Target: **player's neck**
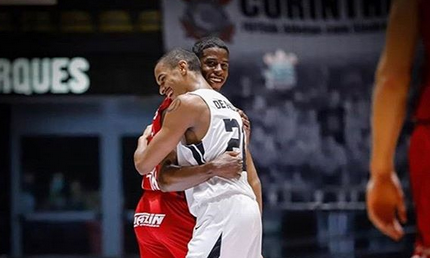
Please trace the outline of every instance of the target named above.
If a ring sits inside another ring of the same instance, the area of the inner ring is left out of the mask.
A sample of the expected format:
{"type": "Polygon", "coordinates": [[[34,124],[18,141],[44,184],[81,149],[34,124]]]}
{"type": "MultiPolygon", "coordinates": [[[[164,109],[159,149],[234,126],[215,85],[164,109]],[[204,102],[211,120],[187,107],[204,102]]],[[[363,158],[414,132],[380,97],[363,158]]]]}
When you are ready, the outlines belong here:
{"type": "Polygon", "coordinates": [[[194,83],[190,83],[190,91],[193,91],[201,89],[212,89],[205,79],[201,76],[197,76],[193,82],[194,83]]]}

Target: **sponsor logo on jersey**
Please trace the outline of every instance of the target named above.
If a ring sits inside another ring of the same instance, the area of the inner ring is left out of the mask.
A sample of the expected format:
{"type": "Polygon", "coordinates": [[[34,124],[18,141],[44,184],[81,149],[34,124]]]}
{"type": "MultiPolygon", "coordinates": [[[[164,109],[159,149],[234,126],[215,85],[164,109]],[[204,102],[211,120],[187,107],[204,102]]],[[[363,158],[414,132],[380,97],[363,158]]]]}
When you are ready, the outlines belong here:
{"type": "Polygon", "coordinates": [[[134,227],[138,227],[142,226],[147,227],[160,227],[160,226],[164,219],[166,215],[164,214],[143,213],[136,213],[134,216],[134,227]]]}

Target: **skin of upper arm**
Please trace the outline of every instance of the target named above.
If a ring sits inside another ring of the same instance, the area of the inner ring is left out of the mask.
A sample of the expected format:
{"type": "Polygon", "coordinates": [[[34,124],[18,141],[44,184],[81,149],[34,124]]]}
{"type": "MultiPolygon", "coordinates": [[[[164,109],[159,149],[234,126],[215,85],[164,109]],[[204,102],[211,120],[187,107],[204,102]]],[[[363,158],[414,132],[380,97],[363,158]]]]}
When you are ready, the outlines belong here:
{"type": "Polygon", "coordinates": [[[158,133],[154,137],[147,147],[145,151],[140,158],[140,169],[142,175],[148,173],[168,155],[177,145],[187,130],[193,127],[198,114],[194,104],[189,97],[181,95],[175,99],[166,111],[162,127],[158,133]]]}
{"type": "Polygon", "coordinates": [[[386,41],[378,66],[377,75],[377,79],[389,79],[393,77],[402,81],[409,80],[410,72],[412,66],[419,33],[418,24],[418,5],[417,0],[395,0],[392,5],[386,35],[386,41]]]}
{"type": "Polygon", "coordinates": [[[386,35],[386,40],[384,48],[379,61],[373,93],[372,100],[371,122],[372,140],[370,166],[372,174],[391,173],[394,169],[394,158],[397,142],[406,112],[407,97],[410,85],[411,73],[417,40],[419,35],[418,24],[418,5],[417,0],[393,0],[386,35]]]}

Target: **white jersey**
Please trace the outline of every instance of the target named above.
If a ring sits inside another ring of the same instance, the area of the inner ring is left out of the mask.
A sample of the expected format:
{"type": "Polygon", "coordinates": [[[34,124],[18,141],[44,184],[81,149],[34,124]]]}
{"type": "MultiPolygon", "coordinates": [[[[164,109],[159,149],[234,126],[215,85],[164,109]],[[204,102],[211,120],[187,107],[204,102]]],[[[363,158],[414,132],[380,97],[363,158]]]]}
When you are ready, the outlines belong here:
{"type": "MultiPolygon", "coordinates": [[[[177,147],[177,156],[179,166],[185,166],[200,165],[210,161],[227,151],[238,151],[242,157],[244,152],[245,136],[243,129],[242,119],[235,108],[226,97],[214,90],[206,89],[201,89],[188,93],[200,96],[206,103],[210,110],[210,125],[208,131],[199,144],[194,144],[188,145],[184,142],[179,143],[177,147]]],[[[247,180],[247,172],[243,171],[240,178],[231,180],[219,177],[214,177],[203,183],[189,189],[185,191],[189,207],[191,212],[194,216],[198,217],[200,207],[206,205],[210,202],[229,197],[236,194],[245,195],[255,200],[255,196],[247,180]]]]}

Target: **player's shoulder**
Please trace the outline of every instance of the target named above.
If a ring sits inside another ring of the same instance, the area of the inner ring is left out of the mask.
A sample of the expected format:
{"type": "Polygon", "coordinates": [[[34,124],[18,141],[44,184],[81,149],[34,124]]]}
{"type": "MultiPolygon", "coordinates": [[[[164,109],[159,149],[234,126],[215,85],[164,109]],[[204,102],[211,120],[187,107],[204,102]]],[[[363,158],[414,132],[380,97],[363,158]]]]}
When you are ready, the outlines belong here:
{"type": "Polygon", "coordinates": [[[205,102],[201,96],[196,94],[191,93],[187,93],[179,96],[174,100],[176,100],[180,101],[183,106],[184,104],[184,107],[194,108],[198,108],[200,106],[205,105],[205,102]]]}
{"type": "Polygon", "coordinates": [[[174,99],[172,103],[169,106],[166,111],[169,112],[177,111],[186,112],[198,112],[198,110],[205,107],[205,102],[198,95],[190,94],[182,94],[174,99]]]}

